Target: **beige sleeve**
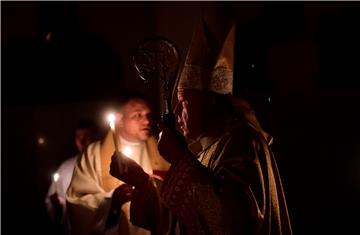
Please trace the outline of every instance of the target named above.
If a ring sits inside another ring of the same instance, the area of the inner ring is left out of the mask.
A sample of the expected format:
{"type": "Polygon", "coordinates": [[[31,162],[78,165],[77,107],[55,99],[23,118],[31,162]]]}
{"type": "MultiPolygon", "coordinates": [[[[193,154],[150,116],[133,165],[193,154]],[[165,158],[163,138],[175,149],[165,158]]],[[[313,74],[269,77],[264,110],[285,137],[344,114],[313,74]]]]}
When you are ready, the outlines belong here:
{"type": "Polygon", "coordinates": [[[84,153],[80,156],[75,165],[73,176],[66,194],[66,200],[69,217],[73,234],[81,235],[82,234],[89,234],[95,231],[102,231],[104,228],[111,202],[112,191],[107,192],[102,188],[100,154],[100,142],[97,142],[90,145],[84,153]]]}

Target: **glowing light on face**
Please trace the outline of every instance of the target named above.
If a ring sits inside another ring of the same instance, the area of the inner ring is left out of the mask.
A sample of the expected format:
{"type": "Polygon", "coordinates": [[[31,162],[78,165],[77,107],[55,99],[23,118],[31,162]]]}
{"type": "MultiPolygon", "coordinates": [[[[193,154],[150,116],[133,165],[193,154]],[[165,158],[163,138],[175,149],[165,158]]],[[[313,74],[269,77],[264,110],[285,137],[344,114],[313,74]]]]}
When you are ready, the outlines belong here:
{"type": "Polygon", "coordinates": [[[57,173],[55,173],[54,172],[53,177],[54,182],[57,182],[60,177],[61,176],[57,173]]]}

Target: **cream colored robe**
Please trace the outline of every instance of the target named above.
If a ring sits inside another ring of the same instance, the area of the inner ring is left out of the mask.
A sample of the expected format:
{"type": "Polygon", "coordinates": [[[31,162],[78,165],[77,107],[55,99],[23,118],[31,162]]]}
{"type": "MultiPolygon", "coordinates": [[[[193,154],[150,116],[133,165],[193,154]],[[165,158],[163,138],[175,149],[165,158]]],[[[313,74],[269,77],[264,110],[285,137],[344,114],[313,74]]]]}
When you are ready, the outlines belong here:
{"type": "MultiPolygon", "coordinates": [[[[66,198],[71,225],[72,234],[76,235],[105,234],[105,224],[110,207],[112,193],[114,189],[123,183],[109,174],[111,157],[115,149],[111,133],[110,131],[102,142],[99,141],[91,144],[81,156],[78,160],[75,166],[73,176],[69,187],[67,191],[66,198]]],[[[146,143],[146,149],[148,153],[152,167],[154,171],[167,171],[169,165],[159,154],[157,150],[157,142],[152,136],[146,143]]],[[[109,234],[129,234],[129,223],[125,216],[124,205],[119,223],[119,233],[115,232],[109,234]]]]}

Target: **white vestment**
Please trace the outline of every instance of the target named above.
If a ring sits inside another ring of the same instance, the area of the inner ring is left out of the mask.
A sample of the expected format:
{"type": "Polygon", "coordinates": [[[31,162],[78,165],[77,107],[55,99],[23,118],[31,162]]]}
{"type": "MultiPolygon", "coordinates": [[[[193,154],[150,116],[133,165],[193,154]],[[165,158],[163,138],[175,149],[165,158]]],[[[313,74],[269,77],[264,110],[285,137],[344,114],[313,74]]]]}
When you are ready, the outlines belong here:
{"type": "MultiPolygon", "coordinates": [[[[150,232],[135,226],[129,221],[129,203],[125,203],[122,208],[119,222],[117,226],[105,231],[105,226],[111,203],[112,192],[123,183],[110,175],[109,173],[111,158],[114,151],[114,146],[110,131],[102,143],[100,141],[90,144],[86,150],[80,157],[77,162],[75,167],[73,177],[67,192],[66,197],[68,209],[71,225],[72,233],[78,235],[103,234],[126,234],[137,235],[150,234],[150,232]]],[[[169,164],[165,160],[161,158],[157,150],[157,142],[152,136],[146,143],[138,144],[132,143],[122,140],[119,147],[125,156],[126,154],[144,168],[147,173],[151,174],[153,170],[165,171],[169,168],[169,164]],[[132,151],[124,151],[127,147],[131,147],[132,151]]]]}

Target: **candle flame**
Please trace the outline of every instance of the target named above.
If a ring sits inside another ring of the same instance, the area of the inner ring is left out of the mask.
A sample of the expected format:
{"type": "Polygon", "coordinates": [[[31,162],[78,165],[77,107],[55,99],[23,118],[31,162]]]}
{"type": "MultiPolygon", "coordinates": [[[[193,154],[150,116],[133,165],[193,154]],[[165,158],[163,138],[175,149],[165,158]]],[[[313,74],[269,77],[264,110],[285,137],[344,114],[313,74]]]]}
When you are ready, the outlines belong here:
{"type": "Polygon", "coordinates": [[[54,182],[57,182],[60,176],[59,173],[54,173],[53,178],[54,182]]]}
{"type": "Polygon", "coordinates": [[[45,143],[45,138],[41,137],[39,137],[38,140],[37,140],[39,145],[44,145],[45,143]]]}
{"type": "Polygon", "coordinates": [[[116,118],[114,113],[110,113],[107,115],[107,119],[109,123],[110,127],[114,132],[115,129],[115,120],[116,118]]]}

